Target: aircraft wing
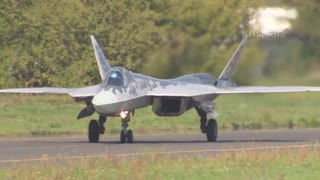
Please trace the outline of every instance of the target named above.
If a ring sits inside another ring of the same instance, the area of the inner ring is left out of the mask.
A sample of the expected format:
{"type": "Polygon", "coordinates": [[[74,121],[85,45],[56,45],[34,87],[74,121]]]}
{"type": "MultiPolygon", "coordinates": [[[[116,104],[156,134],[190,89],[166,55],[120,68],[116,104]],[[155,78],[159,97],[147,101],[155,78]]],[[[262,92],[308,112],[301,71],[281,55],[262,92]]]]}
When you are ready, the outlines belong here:
{"type": "Polygon", "coordinates": [[[94,85],[96,86],[92,86],[80,88],[65,88],[49,87],[29,88],[22,88],[6,89],[0,90],[0,93],[9,93],[32,94],[64,94],[69,95],[73,97],[88,97],[93,96],[98,93],[101,89],[101,85],[94,85]]]}
{"type": "Polygon", "coordinates": [[[275,93],[298,92],[318,92],[320,91],[320,87],[302,86],[245,86],[235,87],[217,88],[212,86],[208,86],[188,84],[187,85],[183,84],[184,85],[169,85],[165,87],[158,87],[149,92],[148,95],[152,96],[156,96],[179,97],[191,97],[205,95],[211,95],[218,94],[216,95],[225,94],[233,94],[266,93],[275,93]]]}
{"type": "Polygon", "coordinates": [[[102,85],[100,84],[98,85],[90,86],[76,89],[72,91],[69,93],[68,94],[73,97],[75,98],[80,97],[78,98],[85,97],[91,97],[95,95],[99,92],[101,91],[102,87],[102,85]]]}
{"type": "Polygon", "coordinates": [[[76,89],[77,88],[62,88],[44,87],[40,87],[38,88],[24,88],[6,89],[0,90],[0,93],[22,93],[22,94],[26,93],[30,93],[37,94],[37,93],[42,94],[67,94],[76,89]]]}
{"type": "Polygon", "coordinates": [[[234,94],[253,93],[276,93],[295,92],[308,92],[308,91],[312,92],[316,92],[320,91],[320,87],[304,86],[241,86],[239,87],[233,87],[223,88],[219,88],[214,92],[217,94],[234,94]]]}

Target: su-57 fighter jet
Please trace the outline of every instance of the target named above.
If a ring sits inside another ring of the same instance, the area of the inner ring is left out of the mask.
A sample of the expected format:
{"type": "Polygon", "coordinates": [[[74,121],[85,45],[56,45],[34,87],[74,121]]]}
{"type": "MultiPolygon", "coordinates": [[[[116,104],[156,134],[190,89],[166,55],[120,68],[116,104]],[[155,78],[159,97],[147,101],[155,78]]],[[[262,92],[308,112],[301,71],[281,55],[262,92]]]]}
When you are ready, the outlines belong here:
{"type": "Polygon", "coordinates": [[[99,141],[100,134],[104,134],[105,129],[104,127],[107,117],[114,116],[120,116],[122,121],[122,129],[120,135],[120,143],[133,143],[134,139],[132,130],[128,130],[128,124],[130,120],[130,115],[134,115],[135,110],[141,108],[151,105],[153,112],[159,116],[178,116],[193,108],[195,109],[200,117],[200,128],[202,133],[206,134],[207,142],[216,142],[218,133],[217,128],[217,115],[213,101],[218,97],[223,94],[258,93],[278,93],[291,92],[320,91],[320,87],[296,86],[279,86],[275,87],[253,86],[238,86],[230,79],[234,72],[241,53],[247,41],[247,36],[243,39],[218,79],[209,74],[202,73],[186,75],[173,79],[159,79],[140,74],[134,73],[122,67],[111,67],[95,38],[92,35],[91,38],[102,81],[102,83],[94,86],[78,88],[56,88],[52,87],[5,89],[0,91],[0,93],[38,93],[61,94],[68,94],[77,102],[85,101],[86,107],[78,114],[78,119],[90,116],[96,111],[99,115],[99,119],[90,121],[88,128],[88,141],[94,143],[99,141]],[[212,117],[207,121],[207,115],[212,117]]]}

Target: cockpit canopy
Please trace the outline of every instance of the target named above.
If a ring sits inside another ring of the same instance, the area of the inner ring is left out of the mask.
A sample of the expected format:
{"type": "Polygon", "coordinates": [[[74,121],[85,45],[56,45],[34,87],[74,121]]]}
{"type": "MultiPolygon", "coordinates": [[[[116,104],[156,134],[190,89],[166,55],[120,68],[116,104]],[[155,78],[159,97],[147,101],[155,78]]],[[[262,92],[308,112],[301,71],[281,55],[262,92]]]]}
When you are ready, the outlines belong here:
{"type": "Polygon", "coordinates": [[[112,86],[121,87],[126,86],[126,85],[128,82],[128,71],[122,68],[118,67],[114,67],[108,72],[106,77],[105,80],[104,85],[107,86],[112,86]]]}
{"type": "Polygon", "coordinates": [[[122,74],[118,71],[112,71],[110,74],[110,75],[107,82],[106,81],[106,85],[111,86],[124,86],[124,83],[122,74]]]}

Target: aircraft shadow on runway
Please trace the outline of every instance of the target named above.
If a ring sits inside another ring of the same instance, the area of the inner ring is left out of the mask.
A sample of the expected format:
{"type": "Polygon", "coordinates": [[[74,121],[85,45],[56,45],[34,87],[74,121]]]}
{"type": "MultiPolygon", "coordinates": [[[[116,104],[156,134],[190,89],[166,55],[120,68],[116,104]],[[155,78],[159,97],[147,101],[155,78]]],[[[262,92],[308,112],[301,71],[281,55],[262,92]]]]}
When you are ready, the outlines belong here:
{"type": "MultiPolygon", "coordinates": [[[[241,143],[295,143],[304,142],[308,142],[310,141],[296,140],[287,140],[269,139],[249,140],[219,140],[216,142],[208,142],[204,140],[158,140],[154,139],[156,140],[134,140],[136,141],[132,144],[206,144],[220,144],[241,143]]],[[[117,140],[111,140],[101,141],[98,143],[89,143],[88,141],[84,141],[80,140],[82,141],[34,141],[31,143],[36,143],[57,144],[93,144],[91,145],[98,144],[122,144],[117,140]]]]}
{"type": "MultiPolygon", "coordinates": [[[[305,141],[289,140],[274,140],[268,139],[266,140],[223,140],[215,142],[208,142],[204,140],[193,140],[189,141],[187,140],[183,141],[173,140],[135,140],[134,144],[184,144],[205,143],[213,144],[228,143],[256,143],[254,142],[261,143],[279,143],[284,142],[282,143],[297,142],[303,142],[305,141]]],[[[120,142],[118,141],[103,141],[99,143],[112,144],[120,144],[120,142]]]]}

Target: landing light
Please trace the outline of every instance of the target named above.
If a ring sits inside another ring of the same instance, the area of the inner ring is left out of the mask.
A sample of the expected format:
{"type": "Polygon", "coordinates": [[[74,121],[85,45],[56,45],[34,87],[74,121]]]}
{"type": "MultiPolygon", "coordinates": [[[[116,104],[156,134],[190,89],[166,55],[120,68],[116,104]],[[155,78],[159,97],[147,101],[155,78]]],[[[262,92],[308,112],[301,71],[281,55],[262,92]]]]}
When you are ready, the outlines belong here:
{"type": "Polygon", "coordinates": [[[121,111],[120,116],[122,119],[126,118],[129,112],[127,111],[121,111]]]}

